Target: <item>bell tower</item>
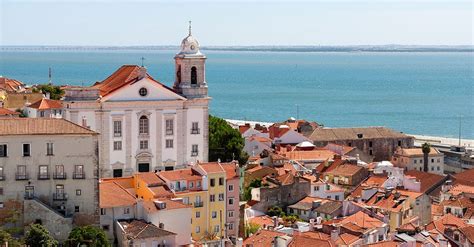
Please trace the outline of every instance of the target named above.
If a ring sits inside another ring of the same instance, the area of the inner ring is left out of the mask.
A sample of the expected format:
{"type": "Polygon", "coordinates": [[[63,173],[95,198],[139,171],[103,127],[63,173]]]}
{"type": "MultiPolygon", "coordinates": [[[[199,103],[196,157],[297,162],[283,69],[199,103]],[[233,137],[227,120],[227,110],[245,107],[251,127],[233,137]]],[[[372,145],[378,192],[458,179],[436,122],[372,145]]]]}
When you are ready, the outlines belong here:
{"type": "Polygon", "coordinates": [[[207,98],[208,94],[208,88],[205,77],[205,64],[206,56],[199,51],[199,44],[196,38],[193,37],[191,31],[191,22],[189,22],[189,31],[188,36],[183,39],[181,43],[181,49],[175,56],[175,76],[174,89],[176,92],[189,99],[198,98],[207,98]]]}

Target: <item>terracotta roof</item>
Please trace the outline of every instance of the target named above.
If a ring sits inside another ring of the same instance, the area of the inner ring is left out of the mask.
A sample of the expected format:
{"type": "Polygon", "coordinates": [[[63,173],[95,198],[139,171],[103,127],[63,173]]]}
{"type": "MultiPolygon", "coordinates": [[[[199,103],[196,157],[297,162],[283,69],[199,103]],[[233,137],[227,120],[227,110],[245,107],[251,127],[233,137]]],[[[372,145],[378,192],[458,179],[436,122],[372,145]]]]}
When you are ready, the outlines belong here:
{"type": "Polygon", "coordinates": [[[286,174],[288,172],[294,175],[295,175],[297,171],[293,165],[287,162],[285,162],[282,167],[278,166],[274,166],[273,168],[277,171],[279,176],[286,174]]]}
{"type": "Polygon", "coordinates": [[[150,201],[145,201],[143,202],[143,206],[145,210],[150,213],[167,210],[181,209],[185,208],[189,208],[192,206],[184,204],[180,201],[173,200],[169,199],[162,199],[164,200],[150,201]],[[166,207],[162,209],[158,208],[155,202],[159,202],[157,201],[166,203],[166,207]]]}
{"type": "Polygon", "coordinates": [[[158,176],[171,181],[186,180],[201,180],[202,176],[201,175],[190,168],[186,168],[188,169],[182,169],[170,171],[162,171],[158,173],[158,176]]]}
{"type": "Polygon", "coordinates": [[[247,125],[243,125],[239,126],[239,131],[242,135],[244,133],[251,128],[250,124],[245,124],[247,125]]]}
{"type": "Polygon", "coordinates": [[[474,208],[474,199],[472,199],[465,197],[459,197],[461,198],[456,198],[447,200],[443,200],[440,204],[444,206],[448,205],[462,208],[474,208]]]}
{"type": "Polygon", "coordinates": [[[156,185],[163,184],[164,182],[163,180],[159,178],[157,174],[153,172],[143,172],[141,173],[136,173],[135,175],[138,179],[142,181],[148,185],[156,185]]]}
{"type": "Polygon", "coordinates": [[[12,111],[8,109],[4,108],[0,108],[0,116],[7,116],[11,115],[14,116],[18,116],[21,114],[18,112],[12,111]]]}
{"type": "Polygon", "coordinates": [[[0,90],[4,90],[8,92],[14,92],[19,91],[24,87],[24,83],[21,83],[23,82],[17,80],[4,77],[1,77],[0,75],[0,90]]]}
{"type": "Polygon", "coordinates": [[[365,246],[376,247],[395,247],[402,246],[403,243],[392,240],[387,240],[389,241],[384,241],[368,244],[365,246]]]}
{"type": "Polygon", "coordinates": [[[356,148],[354,147],[353,147],[342,145],[332,143],[328,143],[324,148],[328,150],[332,151],[340,155],[344,155],[350,152],[356,148]]]}
{"type": "Polygon", "coordinates": [[[426,226],[426,230],[431,230],[435,229],[442,233],[444,233],[447,226],[453,227],[455,228],[459,228],[467,226],[467,224],[461,219],[451,214],[445,214],[445,215],[438,219],[434,221],[433,221],[426,226]]]}
{"type": "Polygon", "coordinates": [[[340,201],[328,201],[323,203],[313,211],[321,213],[326,214],[332,214],[338,210],[342,208],[342,202],[340,201]]]}
{"type": "Polygon", "coordinates": [[[307,196],[296,203],[292,205],[290,205],[287,207],[295,208],[299,209],[308,210],[312,209],[312,203],[315,201],[320,201],[321,203],[322,204],[327,202],[330,200],[323,198],[307,196]]]}
{"type": "Polygon", "coordinates": [[[226,179],[230,179],[237,178],[239,177],[238,168],[239,170],[238,164],[234,163],[221,163],[222,169],[223,167],[226,173],[226,179]]]}
{"type": "Polygon", "coordinates": [[[161,185],[163,186],[148,187],[149,190],[153,193],[153,197],[158,199],[163,198],[170,198],[174,197],[174,195],[169,189],[166,185],[161,185]]]}
{"type": "Polygon", "coordinates": [[[142,79],[141,75],[143,72],[143,77],[151,80],[166,89],[174,93],[176,93],[172,89],[168,87],[156,80],[147,73],[145,68],[137,65],[123,65],[111,75],[101,82],[95,84],[91,87],[94,88],[99,89],[101,97],[103,97],[121,88],[126,85],[130,85],[142,79]]]}
{"type": "Polygon", "coordinates": [[[313,238],[302,235],[295,235],[291,241],[288,245],[288,247],[292,247],[309,246],[314,246],[329,247],[336,246],[336,244],[332,241],[329,239],[325,239],[327,240],[313,238]]]}
{"type": "Polygon", "coordinates": [[[408,137],[407,135],[400,133],[388,128],[382,127],[355,127],[353,128],[318,128],[310,135],[310,139],[314,141],[332,141],[343,140],[366,139],[389,138],[404,138],[408,137]],[[358,134],[362,134],[362,138],[359,138],[358,134]]]}
{"type": "Polygon", "coordinates": [[[52,109],[61,109],[63,108],[62,103],[63,102],[59,100],[55,100],[47,99],[44,98],[28,106],[30,108],[34,108],[39,110],[52,109]]]}
{"type": "Polygon", "coordinates": [[[387,180],[387,177],[384,175],[372,175],[359,185],[351,194],[352,197],[355,197],[362,196],[362,193],[363,189],[367,188],[376,187],[381,188],[386,180],[387,180]]]}
{"type": "Polygon", "coordinates": [[[130,193],[124,188],[117,183],[109,180],[108,182],[104,181],[99,184],[100,200],[100,208],[109,208],[118,207],[131,206],[136,204],[136,200],[135,196],[130,193]]]}
{"type": "Polygon", "coordinates": [[[266,143],[270,143],[273,141],[270,139],[265,137],[257,136],[251,136],[246,139],[250,141],[251,141],[255,140],[259,142],[266,143]]]}
{"type": "Polygon", "coordinates": [[[212,173],[218,173],[225,172],[225,171],[220,165],[218,162],[210,162],[206,163],[198,163],[197,165],[201,167],[205,172],[209,174],[212,173]]]}
{"type": "Polygon", "coordinates": [[[275,237],[280,236],[284,236],[285,234],[280,232],[272,231],[261,229],[254,234],[248,238],[244,240],[243,246],[252,245],[256,247],[259,246],[263,246],[261,247],[268,246],[272,246],[272,242],[273,242],[275,237]]]}
{"type": "Polygon", "coordinates": [[[300,233],[302,235],[308,237],[317,239],[321,239],[325,240],[330,239],[330,235],[322,232],[312,231],[309,231],[300,233]]]}
{"type": "Polygon", "coordinates": [[[408,176],[415,177],[421,183],[420,186],[420,192],[424,193],[431,189],[433,189],[433,187],[437,185],[440,186],[443,180],[444,181],[446,177],[446,176],[439,175],[415,170],[411,170],[409,171],[405,171],[405,175],[408,176]]]}
{"type": "Polygon", "coordinates": [[[363,229],[371,229],[379,227],[381,227],[385,224],[383,222],[376,218],[372,217],[361,211],[358,212],[345,218],[340,221],[340,224],[346,226],[347,223],[351,224],[355,224],[363,229]]]}
{"type": "Polygon", "coordinates": [[[267,226],[273,226],[274,224],[273,220],[270,216],[266,215],[261,215],[263,216],[257,216],[249,219],[248,222],[260,225],[260,226],[265,228],[267,226]]]}
{"type": "Polygon", "coordinates": [[[294,175],[290,173],[288,173],[281,175],[276,178],[282,185],[286,185],[293,184],[294,182],[294,175]]]}
{"type": "Polygon", "coordinates": [[[327,160],[323,163],[319,164],[316,168],[316,171],[320,173],[330,172],[339,166],[344,164],[348,161],[340,159],[334,159],[334,161],[330,162],[332,161],[327,160]]]}
{"type": "MultiPolygon", "coordinates": [[[[422,149],[423,148],[401,148],[401,155],[406,156],[410,156],[423,157],[424,155],[422,149]]],[[[433,155],[440,154],[440,152],[435,148],[431,147],[429,155],[433,155]]]]}
{"type": "Polygon", "coordinates": [[[344,233],[338,236],[340,237],[336,240],[336,244],[339,246],[346,246],[351,244],[359,240],[359,237],[355,235],[348,233],[344,233]]]}
{"type": "Polygon", "coordinates": [[[130,221],[124,220],[119,220],[118,222],[122,227],[124,234],[125,238],[129,240],[136,239],[158,238],[172,235],[176,235],[178,234],[162,229],[151,223],[148,223],[142,220],[134,220],[130,221]]]}
{"type": "Polygon", "coordinates": [[[449,190],[452,194],[453,196],[457,196],[464,193],[473,194],[474,194],[474,186],[470,186],[461,184],[456,184],[449,190]]]}
{"type": "Polygon", "coordinates": [[[460,173],[454,174],[452,176],[454,179],[456,184],[462,184],[467,185],[474,186],[474,168],[467,170],[460,173]]]}
{"type": "Polygon", "coordinates": [[[340,165],[333,169],[333,170],[325,172],[325,174],[333,174],[339,176],[353,176],[365,168],[359,166],[348,164],[342,164],[344,165],[340,165]]]}
{"type": "Polygon", "coordinates": [[[284,151],[287,149],[282,148],[282,149],[283,150],[279,151],[279,154],[292,160],[325,160],[332,159],[336,153],[332,151],[324,149],[306,150],[307,151],[302,150],[284,151]]]}
{"type": "Polygon", "coordinates": [[[50,135],[83,134],[91,135],[95,135],[99,133],[97,133],[74,123],[68,121],[64,119],[44,118],[9,118],[5,119],[0,119],[0,135],[50,135]]]}
{"type": "Polygon", "coordinates": [[[460,228],[460,230],[470,242],[472,245],[474,242],[474,226],[470,225],[465,227],[460,228]]]}

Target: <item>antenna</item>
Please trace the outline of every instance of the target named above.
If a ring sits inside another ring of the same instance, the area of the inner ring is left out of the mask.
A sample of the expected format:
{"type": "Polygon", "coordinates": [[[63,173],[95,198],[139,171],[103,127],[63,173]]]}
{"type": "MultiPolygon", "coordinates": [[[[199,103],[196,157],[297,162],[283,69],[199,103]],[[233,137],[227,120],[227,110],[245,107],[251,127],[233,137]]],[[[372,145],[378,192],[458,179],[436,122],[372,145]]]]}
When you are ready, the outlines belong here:
{"type": "Polygon", "coordinates": [[[52,70],[50,66],[49,68],[48,76],[49,80],[49,83],[48,81],[49,85],[52,85],[52,70]]]}
{"type": "Polygon", "coordinates": [[[144,61],[145,59],[142,55],[141,60],[141,67],[144,67],[144,61]]]}
{"type": "Polygon", "coordinates": [[[462,121],[462,117],[464,116],[460,115],[459,116],[459,140],[458,145],[461,146],[461,137],[462,121]]]}
{"type": "Polygon", "coordinates": [[[189,21],[189,36],[191,36],[191,22],[193,21],[189,21]]]}

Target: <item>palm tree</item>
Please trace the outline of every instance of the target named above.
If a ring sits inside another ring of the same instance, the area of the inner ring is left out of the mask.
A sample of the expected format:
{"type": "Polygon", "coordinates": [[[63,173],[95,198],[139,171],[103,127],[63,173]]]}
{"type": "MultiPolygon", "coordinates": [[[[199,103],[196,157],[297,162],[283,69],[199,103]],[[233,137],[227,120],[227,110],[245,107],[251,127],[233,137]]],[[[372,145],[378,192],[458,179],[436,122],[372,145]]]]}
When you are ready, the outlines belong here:
{"type": "Polygon", "coordinates": [[[431,150],[431,146],[430,144],[425,142],[426,143],[422,144],[422,151],[424,155],[424,172],[428,172],[428,156],[431,150]]]}

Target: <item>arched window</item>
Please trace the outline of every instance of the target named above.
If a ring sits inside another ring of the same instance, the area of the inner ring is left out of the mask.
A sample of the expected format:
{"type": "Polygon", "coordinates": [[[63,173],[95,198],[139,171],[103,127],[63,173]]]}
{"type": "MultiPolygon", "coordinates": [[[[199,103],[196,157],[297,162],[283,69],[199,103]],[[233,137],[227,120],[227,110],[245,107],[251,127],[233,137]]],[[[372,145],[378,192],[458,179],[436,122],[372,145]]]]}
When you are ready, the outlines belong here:
{"type": "Polygon", "coordinates": [[[191,69],[191,85],[196,85],[197,83],[197,72],[196,67],[193,66],[191,69]]]}
{"type": "Polygon", "coordinates": [[[149,132],[149,121],[147,117],[148,116],[141,116],[139,120],[139,134],[148,134],[149,132]]]}

